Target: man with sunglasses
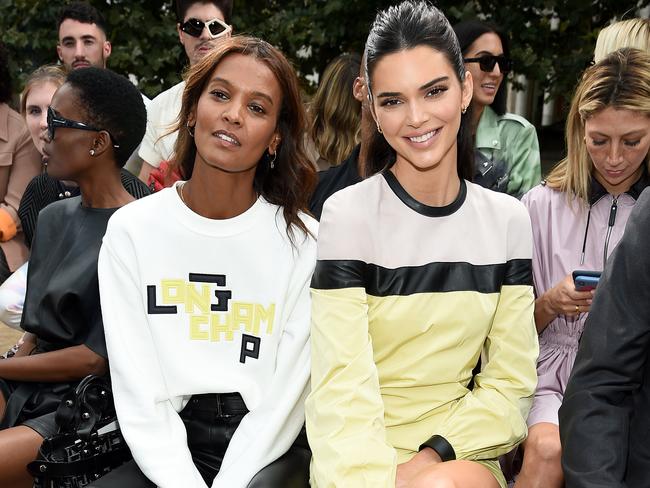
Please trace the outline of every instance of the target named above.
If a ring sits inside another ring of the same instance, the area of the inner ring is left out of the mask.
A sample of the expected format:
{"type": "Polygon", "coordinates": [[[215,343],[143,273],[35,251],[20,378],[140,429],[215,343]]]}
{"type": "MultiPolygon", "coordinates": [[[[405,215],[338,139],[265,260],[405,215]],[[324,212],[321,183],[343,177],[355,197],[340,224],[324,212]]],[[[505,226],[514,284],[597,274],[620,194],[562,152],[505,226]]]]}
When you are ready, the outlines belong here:
{"type": "MultiPolygon", "coordinates": [[[[232,0],[177,0],[177,29],[180,42],[183,46],[188,57],[190,66],[194,65],[204,57],[220,39],[229,36],[231,32],[232,0]]],[[[153,98],[148,110],[147,129],[138,154],[143,161],[139,176],[142,181],[147,182],[152,171],[160,166],[161,162],[171,160],[177,136],[176,132],[169,133],[181,109],[181,101],[185,83],[181,82],[153,98]]]]}

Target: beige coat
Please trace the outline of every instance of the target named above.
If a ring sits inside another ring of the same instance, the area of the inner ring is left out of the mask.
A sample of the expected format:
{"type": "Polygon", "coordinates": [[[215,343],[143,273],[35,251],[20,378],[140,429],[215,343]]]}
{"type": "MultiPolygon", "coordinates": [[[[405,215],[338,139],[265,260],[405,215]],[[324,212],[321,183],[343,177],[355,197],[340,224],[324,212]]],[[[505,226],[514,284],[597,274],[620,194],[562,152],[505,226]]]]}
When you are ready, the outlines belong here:
{"type": "Polygon", "coordinates": [[[27,185],[33,178],[41,172],[41,156],[32,141],[24,121],[21,116],[6,104],[0,104],[0,246],[6,257],[10,270],[14,271],[28,259],[28,250],[25,246],[18,212],[20,201],[27,185]]]}

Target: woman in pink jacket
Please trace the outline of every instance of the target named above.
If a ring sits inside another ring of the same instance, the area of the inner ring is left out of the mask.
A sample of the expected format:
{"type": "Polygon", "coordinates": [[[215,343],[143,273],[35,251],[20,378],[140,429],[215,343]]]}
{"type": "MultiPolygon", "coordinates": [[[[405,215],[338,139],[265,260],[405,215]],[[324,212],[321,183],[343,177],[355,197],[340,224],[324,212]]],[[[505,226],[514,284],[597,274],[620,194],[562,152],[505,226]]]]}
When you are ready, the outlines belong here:
{"type": "Polygon", "coordinates": [[[648,185],[648,153],[650,146],[650,56],[638,50],[624,49],[613,53],[585,72],[575,94],[567,122],[567,157],[554,168],[543,183],[529,191],[522,199],[531,216],[534,243],[533,276],[536,295],[535,320],[539,335],[538,386],[528,420],[529,434],[524,444],[524,457],[522,469],[515,486],[519,488],[540,487],[550,488],[563,486],[564,480],[560,462],[561,450],[558,426],[558,412],[577,351],[580,337],[590,308],[593,291],[577,291],[571,274],[575,270],[602,271],[608,257],[621,238],[628,217],[640,194],[648,185]]]}

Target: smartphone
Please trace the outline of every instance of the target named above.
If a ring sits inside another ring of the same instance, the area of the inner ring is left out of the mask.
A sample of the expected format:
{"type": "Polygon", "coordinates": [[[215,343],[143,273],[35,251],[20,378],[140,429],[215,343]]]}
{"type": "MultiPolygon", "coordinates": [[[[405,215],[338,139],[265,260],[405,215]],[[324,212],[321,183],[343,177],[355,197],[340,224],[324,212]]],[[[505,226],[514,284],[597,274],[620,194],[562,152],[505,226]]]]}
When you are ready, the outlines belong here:
{"type": "Polygon", "coordinates": [[[572,274],[575,287],[577,291],[589,291],[595,289],[599,281],[601,275],[600,271],[575,270],[572,274]]]}

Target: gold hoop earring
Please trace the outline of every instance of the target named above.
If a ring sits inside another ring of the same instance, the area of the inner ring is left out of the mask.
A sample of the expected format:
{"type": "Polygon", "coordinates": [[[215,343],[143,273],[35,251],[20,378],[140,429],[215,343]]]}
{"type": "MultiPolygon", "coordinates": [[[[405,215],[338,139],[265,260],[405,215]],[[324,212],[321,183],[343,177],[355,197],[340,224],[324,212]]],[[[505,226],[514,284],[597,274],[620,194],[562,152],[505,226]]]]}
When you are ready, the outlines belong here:
{"type": "Polygon", "coordinates": [[[377,128],[377,131],[381,134],[383,134],[383,132],[379,124],[379,123],[376,124],[377,128]]]}

